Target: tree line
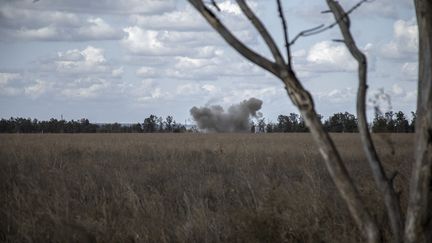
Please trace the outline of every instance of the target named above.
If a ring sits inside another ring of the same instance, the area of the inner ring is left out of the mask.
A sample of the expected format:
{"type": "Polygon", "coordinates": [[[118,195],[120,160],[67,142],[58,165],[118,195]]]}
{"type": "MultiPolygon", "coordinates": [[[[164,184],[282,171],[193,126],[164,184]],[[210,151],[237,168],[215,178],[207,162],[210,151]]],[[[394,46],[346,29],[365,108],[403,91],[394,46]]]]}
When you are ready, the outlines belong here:
{"type": "MultiPolygon", "coordinates": [[[[171,133],[198,132],[195,127],[188,128],[183,124],[176,122],[172,116],[168,116],[165,118],[151,115],[144,119],[142,123],[137,122],[133,124],[108,123],[100,124],[91,123],[88,119],[84,118],[79,120],[64,121],[63,119],[59,120],[53,118],[48,121],[40,121],[36,119],[24,118],[0,119],[0,133],[171,133]]],[[[309,131],[302,116],[295,113],[291,113],[288,115],[279,115],[276,122],[265,122],[265,118],[261,118],[256,121],[251,123],[251,132],[262,133],[310,132],[309,131]]],[[[369,126],[373,132],[407,133],[414,132],[414,127],[416,114],[411,111],[412,117],[410,121],[402,111],[394,112],[390,111],[383,114],[377,113],[369,126]]],[[[358,124],[356,116],[347,112],[340,112],[332,115],[322,122],[323,116],[318,115],[324,127],[327,132],[346,133],[353,133],[358,132],[358,124]]]]}
{"type": "Polygon", "coordinates": [[[20,118],[0,119],[0,133],[133,133],[174,132],[172,133],[186,132],[186,127],[182,124],[176,122],[172,116],[167,116],[164,120],[162,117],[158,117],[154,115],[150,115],[149,117],[144,119],[143,123],[136,123],[127,125],[118,123],[105,123],[101,124],[91,123],[88,119],[84,118],[79,120],[75,120],[67,121],[62,119],[60,120],[52,118],[48,121],[40,121],[36,119],[24,118],[20,118]]]}
{"type": "MultiPolygon", "coordinates": [[[[414,132],[414,129],[416,114],[411,111],[412,119],[408,120],[407,116],[401,111],[396,112],[390,111],[383,113],[376,113],[372,122],[369,126],[372,131],[376,133],[384,132],[395,133],[409,133],[414,132]]],[[[288,115],[279,115],[276,123],[272,122],[265,123],[265,118],[258,119],[257,123],[253,125],[251,130],[255,132],[265,132],[269,133],[276,132],[309,132],[309,131],[302,116],[295,113],[291,113],[288,115]]],[[[344,133],[351,133],[358,132],[358,121],[355,115],[348,112],[340,112],[332,115],[323,121],[323,116],[318,113],[318,118],[323,125],[325,131],[329,132],[344,133]]]]}

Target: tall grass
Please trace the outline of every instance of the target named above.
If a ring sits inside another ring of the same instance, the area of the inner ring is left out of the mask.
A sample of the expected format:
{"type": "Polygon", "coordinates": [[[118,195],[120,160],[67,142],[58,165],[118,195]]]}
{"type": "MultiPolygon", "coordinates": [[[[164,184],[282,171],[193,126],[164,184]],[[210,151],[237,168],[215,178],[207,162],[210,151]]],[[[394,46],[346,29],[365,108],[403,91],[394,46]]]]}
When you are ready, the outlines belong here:
{"type": "MultiPolygon", "coordinates": [[[[66,134],[35,135],[13,134],[0,136],[0,241],[9,242],[361,242],[359,235],[323,164],[322,160],[309,134],[66,134]]],[[[387,221],[382,201],[379,197],[358,140],[358,134],[333,134],[334,138],[367,204],[382,227],[386,227],[387,221]]],[[[405,208],[413,151],[411,134],[384,134],[375,137],[379,152],[388,171],[398,170],[400,174],[396,179],[396,185],[401,194],[402,203],[405,208]]]]}

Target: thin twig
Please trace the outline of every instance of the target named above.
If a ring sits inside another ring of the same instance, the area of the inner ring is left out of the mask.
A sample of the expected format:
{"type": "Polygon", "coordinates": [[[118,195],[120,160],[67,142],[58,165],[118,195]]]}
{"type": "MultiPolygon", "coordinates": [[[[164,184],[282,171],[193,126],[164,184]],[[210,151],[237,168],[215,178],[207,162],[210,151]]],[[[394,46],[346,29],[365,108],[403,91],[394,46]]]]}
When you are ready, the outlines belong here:
{"type": "Polygon", "coordinates": [[[321,25],[305,30],[304,30],[299,33],[293,38],[289,44],[291,45],[295,43],[298,38],[302,36],[308,36],[308,34],[319,30],[324,27],[324,24],[321,24],[321,25]]]}
{"type": "Polygon", "coordinates": [[[287,65],[290,70],[291,68],[291,59],[290,46],[288,34],[288,29],[287,25],[286,20],[283,13],[282,5],[280,0],[277,0],[277,1],[279,16],[281,19],[284,35],[285,46],[287,54],[287,65]]]}
{"type": "MultiPolygon", "coordinates": [[[[375,0],[362,0],[356,4],[346,12],[338,18],[332,23],[326,26],[323,24],[316,27],[310,29],[304,30],[298,33],[289,44],[292,45],[301,37],[305,37],[315,35],[323,32],[332,28],[337,25],[341,21],[349,21],[347,17],[350,14],[356,9],[366,2],[371,2],[375,0]]],[[[329,13],[332,11],[330,10],[326,10],[321,12],[322,13],[329,13]]]]}
{"type": "Polygon", "coordinates": [[[211,0],[211,4],[216,8],[216,10],[220,12],[221,10],[217,4],[216,1],[212,0],[211,0]]]}

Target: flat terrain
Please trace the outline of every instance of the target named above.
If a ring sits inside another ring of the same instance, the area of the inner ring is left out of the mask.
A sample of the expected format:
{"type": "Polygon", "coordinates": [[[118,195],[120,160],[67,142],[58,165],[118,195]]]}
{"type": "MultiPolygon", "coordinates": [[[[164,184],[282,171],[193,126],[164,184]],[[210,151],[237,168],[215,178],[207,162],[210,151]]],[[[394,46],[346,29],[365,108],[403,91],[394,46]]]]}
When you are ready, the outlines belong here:
{"type": "MultiPolygon", "coordinates": [[[[0,140],[0,241],[5,242],[209,242],[362,242],[357,231],[325,168],[322,160],[309,134],[14,134],[6,135],[2,134],[0,140]]],[[[336,143],[363,196],[366,205],[370,208],[382,227],[388,225],[382,202],[377,193],[357,134],[333,134],[336,143]]],[[[413,134],[382,134],[373,136],[388,174],[397,170],[396,186],[401,193],[402,209],[406,208],[407,189],[413,155],[413,134]]]]}

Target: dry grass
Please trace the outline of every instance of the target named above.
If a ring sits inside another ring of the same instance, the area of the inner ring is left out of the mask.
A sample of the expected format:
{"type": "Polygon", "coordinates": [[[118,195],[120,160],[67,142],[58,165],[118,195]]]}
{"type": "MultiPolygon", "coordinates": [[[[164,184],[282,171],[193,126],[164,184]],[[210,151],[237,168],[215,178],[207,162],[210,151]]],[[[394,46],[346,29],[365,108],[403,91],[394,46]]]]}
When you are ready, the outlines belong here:
{"type": "MultiPolygon", "coordinates": [[[[358,242],[362,241],[322,162],[309,134],[134,134],[26,135],[0,135],[0,241],[7,242],[222,242],[358,242]]],[[[333,134],[349,169],[355,177],[367,205],[382,227],[387,224],[382,202],[377,195],[357,134],[333,134]]],[[[402,191],[402,202],[405,209],[411,162],[413,157],[412,134],[385,134],[375,137],[380,154],[388,171],[398,170],[400,174],[396,181],[397,188],[402,191]]]]}

